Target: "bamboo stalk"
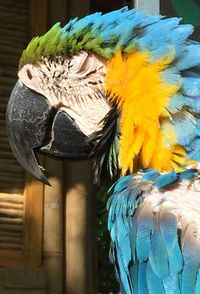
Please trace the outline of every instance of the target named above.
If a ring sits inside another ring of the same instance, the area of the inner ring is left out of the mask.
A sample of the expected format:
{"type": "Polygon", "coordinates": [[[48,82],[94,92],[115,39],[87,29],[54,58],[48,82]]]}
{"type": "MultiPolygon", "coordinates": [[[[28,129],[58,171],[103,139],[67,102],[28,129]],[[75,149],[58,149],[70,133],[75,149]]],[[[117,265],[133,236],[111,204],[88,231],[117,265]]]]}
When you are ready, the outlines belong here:
{"type": "Polygon", "coordinates": [[[6,142],[2,142],[1,140],[0,145],[0,150],[4,150],[4,151],[8,149],[9,147],[10,149],[9,143],[5,141],[6,142]]]}
{"type": "Polygon", "coordinates": [[[0,193],[0,201],[5,201],[13,203],[17,203],[22,204],[24,203],[24,196],[20,194],[14,194],[0,193]]]}
{"type": "MultiPolygon", "coordinates": [[[[27,11],[26,7],[24,7],[20,8],[15,6],[15,8],[12,4],[12,8],[11,11],[13,14],[17,14],[16,17],[16,18],[20,18],[21,16],[22,15],[26,17],[27,17],[27,11]]],[[[0,4],[0,15],[4,14],[6,12],[7,14],[8,10],[8,6],[3,5],[2,1],[0,4]]]]}
{"type": "MultiPolygon", "coordinates": [[[[15,84],[16,80],[17,79],[13,77],[1,76],[0,79],[1,84],[8,85],[9,87],[12,83],[12,85],[15,84]]],[[[16,54],[15,50],[11,49],[13,50],[7,50],[7,52],[5,48],[5,53],[7,53],[16,54]]],[[[0,49],[0,53],[3,53],[3,50],[0,49]]]]}
{"type": "MultiPolygon", "coordinates": [[[[10,11],[10,6],[6,5],[7,6],[3,5],[2,1],[4,0],[1,0],[0,7],[0,18],[3,13],[4,15],[4,12],[8,12],[9,9],[10,11]]],[[[20,11],[22,8],[22,15],[26,16],[25,12],[26,8],[24,7],[15,7],[15,9],[17,16],[16,14],[15,18],[19,18],[20,16],[20,11]],[[19,12],[17,14],[17,8],[19,12]]],[[[13,8],[14,8],[12,3],[12,14],[13,12],[13,8]]]]}
{"type": "Polygon", "coordinates": [[[3,65],[7,64],[5,65],[15,65],[17,69],[18,63],[18,59],[17,61],[16,57],[11,54],[6,54],[8,53],[4,54],[0,53],[0,58],[2,66],[3,65]]]}
{"type": "Polygon", "coordinates": [[[18,181],[23,181],[25,180],[24,173],[16,173],[16,171],[10,171],[8,172],[0,171],[0,179],[11,177],[11,176],[15,177],[18,181]]]}
{"type": "Polygon", "coordinates": [[[15,225],[17,224],[0,224],[0,232],[2,231],[17,232],[23,232],[23,226],[19,224],[15,225]]]}
{"type": "Polygon", "coordinates": [[[23,178],[25,177],[25,173],[23,169],[18,163],[17,160],[15,163],[14,161],[15,159],[11,160],[13,159],[8,159],[7,161],[8,165],[7,165],[3,163],[1,164],[2,159],[1,161],[0,159],[1,172],[4,173],[8,173],[17,174],[17,176],[23,178]]]}
{"type": "MultiPolygon", "coordinates": [[[[5,104],[0,102],[0,111],[3,111],[3,113],[6,109],[6,105],[5,104]]],[[[4,122],[4,124],[5,124],[5,123],[4,122]]]]}
{"type": "Polygon", "coordinates": [[[1,243],[0,241],[0,249],[5,249],[12,250],[10,249],[15,250],[21,250],[22,248],[22,244],[18,244],[6,243],[1,243]]]}
{"type": "Polygon", "coordinates": [[[8,137],[7,136],[6,130],[2,129],[0,129],[0,138],[4,137],[8,137]]]}
{"type": "MultiPolygon", "coordinates": [[[[2,121],[1,119],[0,124],[0,128],[4,128],[5,126],[5,121],[2,121]]],[[[1,104],[0,102],[0,106],[1,108],[1,104]]],[[[6,107],[5,103],[4,106],[5,107],[6,107]]],[[[2,105],[3,105],[3,104],[2,103],[2,105]]]]}
{"type": "Polygon", "coordinates": [[[6,103],[7,103],[8,100],[11,93],[10,88],[9,86],[7,89],[6,89],[1,86],[0,87],[0,97],[6,96],[5,97],[7,98],[5,99],[2,98],[1,100],[2,104],[3,102],[6,103]]]}
{"type": "MultiPolygon", "coordinates": [[[[0,112],[0,121],[5,121],[5,113],[0,112]]],[[[1,100],[1,99],[0,98],[0,100],[1,100]]],[[[2,141],[2,140],[1,139],[1,141],[2,141]]]]}
{"type": "Polygon", "coordinates": [[[12,209],[21,210],[21,212],[24,208],[24,206],[22,204],[16,203],[5,202],[4,200],[4,202],[0,201],[0,208],[5,208],[12,209]]]}
{"type": "Polygon", "coordinates": [[[7,11],[3,11],[5,12],[0,14],[1,18],[1,21],[7,21],[9,18],[10,22],[23,25],[26,24],[27,20],[27,16],[25,15],[20,15],[20,17],[15,17],[14,19],[13,14],[14,13],[7,11]]]}
{"type": "MultiPolygon", "coordinates": [[[[15,6],[20,9],[26,9],[26,10],[28,9],[27,5],[27,1],[19,1],[21,2],[17,1],[19,2],[15,2],[15,6]]],[[[1,5],[6,7],[7,9],[11,9],[9,8],[13,7],[13,3],[12,0],[7,0],[9,1],[5,0],[1,0],[1,5]]]]}
{"type": "Polygon", "coordinates": [[[24,183],[23,186],[20,182],[20,184],[17,184],[17,183],[13,186],[12,187],[10,183],[6,183],[0,182],[0,190],[1,192],[10,193],[22,193],[24,189],[24,183]]]}
{"type": "Polygon", "coordinates": [[[90,162],[70,162],[66,165],[66,169],[65,173],[67,186],[66,197],[66,265],[67,263],[66,272],[66,284],[67,294],[92,294],[96,293],[96,260],[95,249],[96,245],[95,224],[95,207],[94,203],[95,195],[94,188],[92,184],[92,176],[93,172],[89,163],[90,162]]]}
{"type": "Polygon", "coordinates": [[[19,232],[5,231],[1,231],[0,234],[2,236],[9,237],[13,237],[22,238],[23,236],[23,231],[19,232]]]}
{"type": "MultiPolygon", "coordinates": [[[[7,77],[11,77],[16,79],[17,81],[17,75],[16,68],[13,66],[7,66],[7,67],[5,66],[4,68],[0,68],[0,74],[2,75],[6,75],[7,77]]],[[[0,41],[0,46],[2,46],[1,42],[0,41]]],[[[6,45],[2,44],[5,46],[8,46],[6,45]]],[[[3,98],[2,96],[1,99],[3,98]]],[[[21,52],[22,54],[22,51],[21,52]]]]}
{"type": "Polygon", "coordinates": [[[1,29],[11,30],[15,30],[19,32],[23,32],[22,33],[24,32],[24,28],[21,28],[23,27],[19,24],[15,23],[8,22],[10,23],[3,23],[0,19],[0,23],[1,29]]]}
{"type": "Polygon", "coordinates": [[[6,165],[4,166],[9,165],[14,167],[12,168],[19,168],[20,170],[24,170],[23,169],[16,160],[15,158],[11,159],[12,158],[3,158],[5,159],[0,159],[0,164],[1,166],[6,165]]]}
{"type": "Polygon", "coordinates": [[[2,138],[2,136],[6,137],[7,136],[6,129],[4,127],[0,127],[0,134],[2,138]]]}
{"type": "Polygon", "coordinates": [[[0,90],[0,95],[3,96],[7,97],[8,99],[10,92],[10,90],[11,86],[3,85],[1,85],[0,90]]]}
{"type": "Polygon", "coordinates": [[[7,104],[9,97],[10,96],[2,97],[2,94],[0,97],[0,102],[2,103],[6,103],[7,104]]]}
{"type": "Polygon", "coordinates": [[[11,163],[14,161],[10,160],[7,160],[7,165],[6,163],[4,164],[1,159],[0,161],[0,166],[2,171],[7,172],[14,172],[20,176],[24,178],[25,176],[25,174],[23,169],[17,162],[11,163]]]}
{"type": "Polygon", "coordinates": [[[1,136],[1,142],[4,142],[8,144],[9,147],[8,138],[5,136],[1,136]]]}
{"type": "MultiPolygon", "coordinates": [[[[18,225],[19,224],[23,224],[23,218],[12,218],[4,217],[0,217],[0,223],[7,224],[12,224],[10,223],[18,225]]],[[[1,235],[2,237],[2,234],[1,235]]]]}
{"type": "MultiPolygon", "coordinates": [[[[25,1],[18,1],[14,3],[16,4],[18,8],[27,8],[27,2],[25,1]]],[[[4,5],[6,6],[4,7],[12,7],[13,5],[13,1],[11,0],[1,0],[1,4],[4,5]]]]}
{"type": "Polygon", "coordinates": [[[22,237],[5,236],[1,236],[0,234],[0,243],[7,243],[18,244],[22,244],[22,237]]]}
{"type": "Polygon", "coordinates": [[[23,212],[23,211],[17,209],[13,209],[7,208],[9,209],[3,208],[2,209],[0,205],[0,215],[16,217],[22,217],[24,213],[23,212]]]}
{"type": "MultiPolygon", "coordinates": [[[[15,31],[14,35],[13,32],[13,30],[7,29],[3,28],[5,29],[0,28],[0,35],[7,35],[8,38],[11,38],[13,36],[14,39],[21,39],[25,41],[27,38],[27,33],[24,29],[24,31],[17,32],[19,31],[15,31]]],[[[2,19],[1,19],[2,21],[4,20],[2,19]]]]}
{"type": "Polygon", "coordinates": [[[21,48],[23,50],[25,46],[26,42],[25,42],[24,38],[18,38],[14,37],[12,40],[12,37],[8,37],[8,38],[1,40],[0,41],[0,45],[3,45],[1,44],[8,46],[12,46],[13,44],[13,42],[17,42],[18,46],[18,48],[21,48]]]}
{"type": "Polygon", "coordinates": [[[16,184],[22,184],[23,186],[24,180],[25,179],[15,177],[14,173],[13,176],[14,177],[7,178],[9,177],[0,175],[0,181],[4,181],[6,183],[15,185],[16,184]]]}
{"type": "Polygon", "coordinates": [[[5,158],[4,159],[0,159],[0,164],[1,166],[5,165],[6,166],[8,165],[10,169],[12,167],[18,169],[22,171],[23,169],[18,163],[15,158],[13,159],[7,158],[9,159],[5,158]]]}
{"type": "Polygon", "coordinates": [[[50,172],[52,175],[52,170],[54,175],[54,176],[49,179],[53,187],[45,186],[45,198],[44,205],[45,203],[44,218],[44,261],[45,267],[47,271],[48,277],[48,290],[47,288],[49,294],[63,294],[63,262],[64,258],[63,245],[63,199],[62,194],[63,190],[62,185],[62,175],[63,169],[62,162],[56,161],[48,158],[45,163],[46,173],[50,172]]]}
{"type": "Polygon", "coordinates": [[[3,169],[0,173],[0,179],[1,179],[4,177],[2,175],[2,178],[1,177],[1,175],[6,174],[8,178],[9,177],[15,177],[22,182],[26,181],[25,180],[25,174],[21,172],[22,173],[15,173],[17,172],[12,170],[8,172],[7,170],[4,174],[4,170],[3,169]]]}
{"type": "Polygon", "coordinates": [[[11,157],[14,158],[14,156],[11,150],[9,151],[2,151],[0,154],[0,158],[2,158],[9,157],[7,158],[11,157]]]}
{"type": "Polygon", "coordinates": [[[0,122],[0,126],[3,128],[5,125],[5,114],[3,112],[4,118],[3,120],[1,117],[0,122]]]}
{"type": "MultiPolygon", "coordinates": [[[[8,191],[12,188],[11,183],[13,182],[9,180],[7,181],[3,181],[2,177],[0,180],[0,187],[3,188],[8,188],[10,189],[6,192],[9,193],[8,191]]],[[[13,184],[13,189],[21,187],[21,188],[24,187],[24,182],[20,181],[13,181],[14,185],[13,184]]],[[[2,192],[1,189],[0,191],[2,192]]]]}

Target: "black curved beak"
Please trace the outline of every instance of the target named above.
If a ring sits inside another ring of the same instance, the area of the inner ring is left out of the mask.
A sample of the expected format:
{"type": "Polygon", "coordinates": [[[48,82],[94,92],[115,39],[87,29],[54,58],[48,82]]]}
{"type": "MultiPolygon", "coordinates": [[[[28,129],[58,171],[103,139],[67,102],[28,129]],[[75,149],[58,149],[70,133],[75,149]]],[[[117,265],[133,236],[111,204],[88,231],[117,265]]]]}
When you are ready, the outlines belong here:
{"type": "Polygon", "coordinates": [[[38,164],[34,151],[38,150],[47,153],[52,156],[72,158],[85,158],[89,153],[92,147],[87,143],[87,139],[72,119],[63,111],[57,111],[52,107],[44,96],[31,90],[19,81],[18,81],[13,89],[8,103],[6,119],[8,137],[12,150],[18,161],[24,168],[36,178],[46,184],[50,184],[49,183],[41,168],[38,164]]]}

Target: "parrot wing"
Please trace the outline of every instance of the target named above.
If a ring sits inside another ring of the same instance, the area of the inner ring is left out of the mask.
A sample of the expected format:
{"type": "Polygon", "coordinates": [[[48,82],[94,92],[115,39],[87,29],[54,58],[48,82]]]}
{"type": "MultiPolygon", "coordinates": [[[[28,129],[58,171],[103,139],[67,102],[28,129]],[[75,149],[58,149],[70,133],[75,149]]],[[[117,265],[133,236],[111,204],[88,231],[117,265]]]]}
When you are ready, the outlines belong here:
{"type": "Polygon", "coordinates": [[[151,170],[140,176],[126,176],[121,178],[111,189],[112,195],[109,200],[108,205],[109,214],[108,225],[112,241],[110,253],[110,259],[115,265],[117,275],[121,285],[121,291],[126,294],[143,293],[147,294],[160,293],[166,294],[171,293],[199,293],[200,265],[200,224],[199,220],[200,206],[199,192],[191,184],[190,179],[197,176],[198,170],[191,169],[183,173],[171,173],[163,175],[153,170],[151,170]]]}

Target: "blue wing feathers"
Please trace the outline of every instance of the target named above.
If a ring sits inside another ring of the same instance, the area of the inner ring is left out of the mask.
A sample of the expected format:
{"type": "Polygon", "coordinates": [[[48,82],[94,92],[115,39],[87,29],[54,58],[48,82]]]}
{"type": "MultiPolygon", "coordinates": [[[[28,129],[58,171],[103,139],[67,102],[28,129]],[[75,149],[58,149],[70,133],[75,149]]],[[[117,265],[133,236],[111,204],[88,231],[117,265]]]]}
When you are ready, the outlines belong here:
{"type": "Polygon", "coordinates": [[[183,94],[189,97],[196,97],[200,96],[200,78],[189,77],[185,77],[184,79],[183,77],[182,92],[183,94]]]}
{"type": "Polygon", "coordinates": [[[148,289],[150,294],[157,293],[162,294],[166,294],[164,288],[162,281],[160,278],[158,278],[154,272],[151,267],[150,262],[147,262],[147,281],[148,289]]]}
{"type": "Polygon", "coordinates": [[[165,291],[166,294],[181,294],[179,284],[179,279],[178,275],[173,273],[169,276],[165,277],[162,281],[165,291]]]}
{"type": "Polygon", "coordinates": [[[155,181],[155,186],[159,189],[166,188],[166,187],[171,185],[178,181],[179,179],[179,178],[178,174],[174,171],[167,173],[159,176],[155,181]]]}
{"type": "Polygon", "coordinates": [[[178,242],[177,229],[178,231],[177,224],[177,218],[171,213],[164,209],[163,208],[159,216],[159,225],[162,238],[164,240],[168,256],[168,260],[170,272],[174,274],[176,274],[180,273],[183,267],[183,260],[182,256],[178,242]]]}
{"type": "Polygon", "coordinates": [[[113,194],[110,199],[108,207],[109,211],[108,226],[110,230],[112,242],[112,247],[116,249],[111,251],[111,261],[117,264],[116,271],[119,277],[122,289],[122,293],[139,294],[152,294],[156,293],[171,294],[183,294],[190,293],[190,289],[197,291],[199,286],[200,249],[192,234],[193,230],[191,226],[183,233],[181,245],[178,236],[178,218],[171,212],[169,208],[161,203],[162,208],[158,214],[154,214],[152,204],[145,201],[145,194],[150,190],[146,190],[147,183],[155,187],[156,180],[161,188],[168,186],[169,182],[189,180],[198,174],[198,169],[189,169],[182,172],[169,174],[164,179],[164,175],[152,170],[145,170],[143,175],[140,180],[129,176],[120,178],[115,186],[109,191],[113,194]]]}
{"type": "Polygon", "coordinates": [[[141,208],[139,212],[139,214],[137,218],[137,225],[136,223],[137,229],[136,245],[137,257],[139,261],[140,262],[144,262],[148,260],[151,246],[151,237],[154,226],[153,218],[153,214],[152,212],[147,205],[147,204],[144,203],[141,208]]]}
{"type": "Polygon", "coordinates": [[[183,238],[183,243],[182,250],[184,261],[184,266],[181,279],[181,294],[192,293],[195,291],[195,285],[197,278],[199,268],[200,264],[200,250],[198,242],[194,236],[195,229],[194,228],[192,223],[191,222],[186,229],[185,234],[183,238]]]}
{"type": "Polygon", "coordinates": [[[200,293],[200,268],[198,271],[196,282],[195,290],[195,294],[196,294],[200,293]]]}
{"type": "Polygon", "coordinates": [[[147,282],[147,263],[139,263],[138,268],[138,294],[149,294],[147,282]]]}
{"type": "Polygon", "coordinates": [[[167,250],[163,239],[160,233],[159,227],[157,223],[155,223],[154,230],[152,234],[152,242],[151,249],[149,257],[149,262],[153,271],[156,275],[157,277],[161,279],[169,275],[169,264],[167,250]]]}
{"type": "Polygon", "coordinates": [[[181,71],[195,67],[200,65],[200,44],[196,43],[198,44],[192,44],[187,46],[184,51],[180,57],[177,61],[176,65],[177,69],[181,71]]]}
{"type": "Polygon", "coordinates": [[[181,180],[186,180],[190,179],[198,174],[198,170],[196,169],[190,169],[186,170],[180,173],[179,175],[181,180]]]}

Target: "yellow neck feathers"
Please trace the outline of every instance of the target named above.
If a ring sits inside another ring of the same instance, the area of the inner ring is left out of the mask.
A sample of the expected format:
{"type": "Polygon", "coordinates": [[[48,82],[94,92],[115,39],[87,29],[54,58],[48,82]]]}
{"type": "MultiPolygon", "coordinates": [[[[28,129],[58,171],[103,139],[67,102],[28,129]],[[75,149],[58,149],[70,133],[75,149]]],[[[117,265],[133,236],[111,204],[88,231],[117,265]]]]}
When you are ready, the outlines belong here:
{"type": "Polygon", "coordinates": [[[166,109],[169,102],[170,97],[179,90],[179,85],[169,84],[163,79],[161,74],[169,65],[173,60],[173,55],[154,61],[150,61],[150,55],[145,52],[141,53],[137,52],[122,55],[119,51],[108,63],[106,79],[106,90],[111,92],[111,100],[115,101],[121,111],[121,136],[119,156],[119,162],[123,174],[129,171],[131,173],[139,168],[146,168],[151,167],[161,171],[167,171],[176,167],[176,162],[183,161],[184,149],[180,146],[176,145],[176,137],[169,119],[169,114],[166,109]]]}

